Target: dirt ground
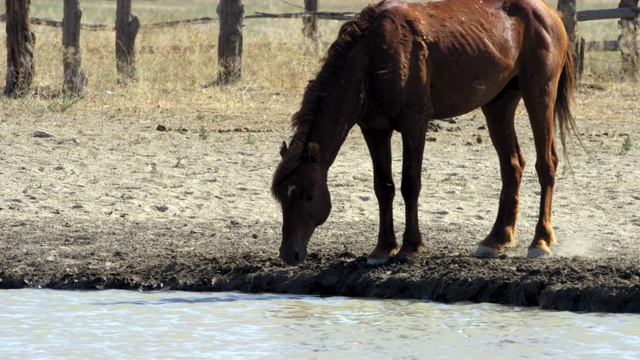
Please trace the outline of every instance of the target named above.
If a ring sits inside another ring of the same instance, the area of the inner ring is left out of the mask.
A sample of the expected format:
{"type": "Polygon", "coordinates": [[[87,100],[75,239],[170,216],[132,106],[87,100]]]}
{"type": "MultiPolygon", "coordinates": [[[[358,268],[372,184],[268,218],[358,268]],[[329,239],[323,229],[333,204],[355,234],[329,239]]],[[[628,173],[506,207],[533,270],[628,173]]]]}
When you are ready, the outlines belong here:
{"type": "MultiPolygon", "coordinates": [[[[531,240],[538,213],[539,192],[531,134],[525,114],[520,111],[517,120],[521,144],[528,162],[523,182],[517,244],[497,259],[475,259],[470,256],[493,224],[500,188],[498,162],[479,111],[447,121],[435,121],[439,130],[428,134],[420,214],[427,249],[412,265],[395,261],[379,266],[367,265],[365,255],[375,246],[378,216],[369,156],[358,129],[354,127],[328,176],[334,207],[327,223],[317,229],[309,245],[310,256],[304,266],[286,267],[277,257],[281,219],[279,207],[269,194],[271,176],[279,160],[278,146],[291,135],[287,123],[257,124],[247,117],[218,124],[205,136],[194,124],[181,119],[142,120],[130,117],[111,119],[79,115],[58,117],[54,123],[44,118],[4,117],[0,125],[0,288],[45,287],[59,289],[119,289],[271,292],[389,298],[416,298],[447,302],[489,302],[578,311],[640,312],[640,193],[638,189],[640,147],[635,144],[640,128],[637,95],[604,86],[581,86],[575,110],[587,153],[574,143],[568,147],[573,171],[562,165],[554,200],[554,223],[558,244],[553,247],[554,257],[544,260],[526,260],[526,248],[531,240]],[[187,123],[186,131],[177,131],[181,123],[187,123]],[[159,132],[158,124],[168,128],[159,132]]],[[[403,203],[398,193],[395,209],[396,231],[403,231],[403,203]]],[[[400,180],[400,136],[394,136],[396,183],[400,180]]]]}

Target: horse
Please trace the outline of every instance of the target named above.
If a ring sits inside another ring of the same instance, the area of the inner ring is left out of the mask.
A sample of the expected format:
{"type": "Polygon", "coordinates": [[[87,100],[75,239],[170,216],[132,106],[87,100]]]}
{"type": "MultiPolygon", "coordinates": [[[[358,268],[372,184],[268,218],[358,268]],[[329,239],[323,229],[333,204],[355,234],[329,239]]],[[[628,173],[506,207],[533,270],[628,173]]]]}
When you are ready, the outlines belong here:
{"type": "Polygon", "coordinates": [[[551,256],[550,245],[556,242],[552,226],[552,196],[559,159],[555,145],[555,127],[559,128],[563,148],[566,157],[565,139],[569,131],[577,132],[571,109],[574,84],[572,50],[559,13],[540,0],[449,0],[421,3],[384,0],[366,7],[353,19],[342,24],[336,39],[329,48],[317,76],[307,84],[300,109],[292,117],[292,135],[289,145],[283,142],[280,151],[281,159],[273,176],[271,190],[273,197],[280,203],[283,217],[280,257],[288,265],[300,264],[305,261],[309,241],[315,229],[327,220],[332,206],[327,181],[327,174],[350,130],[355,124],[359,125],[373,162],[374,189],[379,209],[379,227],[377,243],[367,258],[370,264],[384,263],[392,256],[402,259],[412,259],[425,247],[419,227],[418,206],[426,132],[430,120],[456,117],[478,108],[482,109],[490,136],[499,160],[502,186],[496,220],[488,235],[479,244],[473,256],[482,258],[499,256],[507,245],[514,244],[519,202],[519,190],[525,162],[514,128],[515,113],[520,100],[524,101],[532,129],[537,157],[535,167],[541,188],[539,217],[527,255],[530,259],[551,256]],[[406,224],[400,248],[394,231],[392,205],[395,192],[392,170],[390,138],[395,131],[401,134],[403,150],[401,192],[405,204],[406,224]]]}

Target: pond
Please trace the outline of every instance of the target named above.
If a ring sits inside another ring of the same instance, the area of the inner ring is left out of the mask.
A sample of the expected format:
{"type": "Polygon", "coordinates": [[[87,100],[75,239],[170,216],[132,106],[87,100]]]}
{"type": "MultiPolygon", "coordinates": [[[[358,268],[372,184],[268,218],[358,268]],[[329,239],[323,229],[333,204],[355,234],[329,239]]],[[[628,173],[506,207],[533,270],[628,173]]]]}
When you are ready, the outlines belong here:
{"type": "Polygon", "coordinates": [[[49,359],[90,358],[176,358],[263,359],[267,358],[326,359],[386,358],[405,359],[446,358],[573,358],[637,358],[640,354],[640,315],[556,312],[491,304],[443,304],[411,300],[381,300],[265,294],[108,291],[65,291],[22,289],[0,291],[0,343],[3,359],[45,358],[49,359]]]}

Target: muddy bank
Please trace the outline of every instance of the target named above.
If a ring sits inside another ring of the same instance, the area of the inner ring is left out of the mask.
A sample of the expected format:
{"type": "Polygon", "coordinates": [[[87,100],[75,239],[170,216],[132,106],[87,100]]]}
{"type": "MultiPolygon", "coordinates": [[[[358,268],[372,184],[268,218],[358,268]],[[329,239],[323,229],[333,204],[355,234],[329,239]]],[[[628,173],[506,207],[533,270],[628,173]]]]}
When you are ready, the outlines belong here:
{"type": "MultiPolygon", "coordinates": [[[[544,309],[577,311],[640,312],[640,268],[635,258],[603,259],[558,257],[541,261],[506,255],[496,259],[476,259],[470,256],[473,246],[440,245],[428,242],[429,250],[412,264],[393,261],[385,265],[373,266],[366,263],[366,246],[345,240],[355,237],[354,223],[338,229],[344,231],[344,238],[333,242],[319,240],[306,264],[296,267],[286,267],[276,256],[277,224],[266,224],[259,232],[252,226],[229,223],[224,231],[202,224],[197,226],[175,223],[162,226],[128,225],[125,232],[101,232],[87,231],[90,224],[51,226],[49,234],[41,225],[13,224],[13,228],[27,235],[16,241],[4,241],[1,247],[0,288],[7,289],[29,287],[81,290],[110,289],[153,290],[229,291],[330,295],[376,298],[413,298],[449,303],[464,301],[475,302],[489,302],[522,306],[538,306],[544,309]]],[[[432,232],[445,237],[445,229],[436,229],[432,232]]]]}

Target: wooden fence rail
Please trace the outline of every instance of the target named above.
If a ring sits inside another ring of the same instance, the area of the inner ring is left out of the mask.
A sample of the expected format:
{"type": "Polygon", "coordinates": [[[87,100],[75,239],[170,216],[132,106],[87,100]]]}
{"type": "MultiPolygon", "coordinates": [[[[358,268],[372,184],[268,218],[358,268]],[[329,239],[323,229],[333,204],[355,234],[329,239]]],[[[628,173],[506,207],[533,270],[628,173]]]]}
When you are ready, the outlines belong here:
{"type": "MultiPolygon", "coordinates": [[[[352,19],[356,13],[352,12],[337,12],[319,11],[317,12],[302,12],[275,14],[271,13],[257,12],[252,15],[247,15],[242,18],[245,19],[302,18],[308,17],[326,20],[338,20],[342,21],[352,19]]],[[[218,23],[220,19],[209,17],[202,17],[197,18],[141,24],[139,29],[155,29],[175,27],[185,25],[194,25],[218,23]]],[[[33,25],[37,25],[55,27],[62,27],[62,21],[41,17],[29,17],[29,23],[33,25]]],[[[92,24],[82,23],[80,29],[90,31],[115,31],[115,25],[99,24],[92,24]]],[[[6,14],[0,14],[0,22],[6,22],[6,14]]]]}
{"type": "Polygon", "coordinates": [[[612,51],[619,51],[619,42],[616,40],[608,40],[604,41],[589,41],[585,42],[585,51],[590,51],[594,52],[599,51],[603,52],[612,51]]]}
{"type": "Polygon", "coordinates": [[[610,9],[592,10],[586,10],[580,11],[576,13],[577,21],[588,21],[610,19],[630,18],[637,17],[640,13],[640,7],[621,7],[619,8],[610,9]]]}

